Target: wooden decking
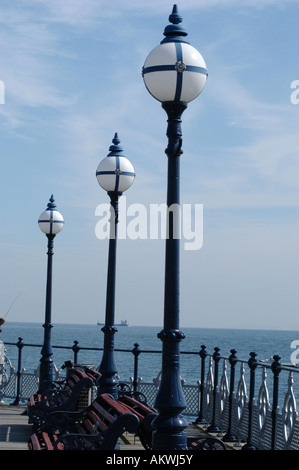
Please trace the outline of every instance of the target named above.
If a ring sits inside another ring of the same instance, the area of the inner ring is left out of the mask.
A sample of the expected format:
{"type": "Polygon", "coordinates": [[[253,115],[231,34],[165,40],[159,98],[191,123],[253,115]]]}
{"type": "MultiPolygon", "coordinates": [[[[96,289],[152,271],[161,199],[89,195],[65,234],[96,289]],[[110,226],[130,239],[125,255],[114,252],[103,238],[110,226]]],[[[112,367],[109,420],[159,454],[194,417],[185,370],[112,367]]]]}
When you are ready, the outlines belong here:
{"type": "Polygon", "coordinates": [[[26,408],[23,406],[13,406],[5,404],[0,404],[0,450],[28,450],[27,444],[29,436],[32,432],[32,426],[28,422],[28,416],[24,414],[26,408]]]}

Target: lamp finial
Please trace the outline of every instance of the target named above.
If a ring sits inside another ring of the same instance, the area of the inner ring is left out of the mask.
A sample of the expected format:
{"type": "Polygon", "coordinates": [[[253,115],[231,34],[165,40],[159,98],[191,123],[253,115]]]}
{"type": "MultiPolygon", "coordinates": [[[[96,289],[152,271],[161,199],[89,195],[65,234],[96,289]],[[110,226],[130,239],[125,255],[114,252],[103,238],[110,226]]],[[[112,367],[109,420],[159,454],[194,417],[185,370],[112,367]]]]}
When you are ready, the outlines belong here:
{"type": "Polygon", "coordinates": [[[55,208],[56,208],[55,200],[53,194],[52,194],[49,200],[49,203],[47,205],[47,209],[45,210],[51,210],[55,208]]]}
{"type": "Polygon", "coordinates": [[[120,145],[120,141],[121,142],[118,136],[118,133],[116,132],[113,139],[112,140],[113,146],[112,144],[109,148],[109,152],[108,157],[111,156],[123,156],[122,151],[123,153],[123,149],[120,145]]]}
{"type": "Polygon", "coordinates": [[[169,17],[169,21],[171,24],[165,27],[164,32],[165,39],[162,40],[161,43],[172,42],[187,42],[184,37],[188,35],[188,34],[185,30],[180,24],[183,20],[178,11],[178,9],[176,3],[173,7],[173,8],[172,12],[169,17]]]}

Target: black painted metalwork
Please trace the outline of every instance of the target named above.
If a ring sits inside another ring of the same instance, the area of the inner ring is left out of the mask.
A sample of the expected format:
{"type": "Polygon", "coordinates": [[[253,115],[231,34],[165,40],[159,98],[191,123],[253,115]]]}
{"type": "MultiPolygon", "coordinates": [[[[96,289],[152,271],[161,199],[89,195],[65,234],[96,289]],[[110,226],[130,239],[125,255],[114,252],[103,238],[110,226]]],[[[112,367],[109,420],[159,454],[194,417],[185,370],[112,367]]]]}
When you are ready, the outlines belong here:
{"type": "MultiPolygon", "coordinates": [[[[187,439],[185,429],[188,425],[187,421],[182,417],[181,413],[186,406],[180,378],[180,342],[185,337],[179,328],[179,268],[180,242],[177,230],[177,214],[169,209],[168,220],[168,235],[166,240],[165,276],[164,299],[164,328],[158,335],[162,342],[162,368],[161,381],[154,406],[159,412],[152,424],[155,430],[153,434],[153,449],[166,449],[170,442],[173,449],[186,449],[187,439]]],[[[168,144],[166,151],[168,158],[168,173],[167,208],[178,208],[180,201],[180,156],[182,152],[181,146],[182,142],[181,115],[187,107],[186,103],[176,102],[166,102],[161,105],[167,113],[168,119],[168,126],[167,130],[168,144]]]]}
{"type": "Polygon", "coordinates": [[[133,390],[134,392],[138,392],[138,359],[141,352],[141,351],[139,348],[139,344],[137,343],[135,343],[132,352],[134,356],[134,369],[133,386],[133,390]]]}
{"type": "Polygon", "coordinates": [[[277,427],[278,400],[279,392],[279,375],[281,371],[280,356],[276,355],[274,356],[273,357],[274,361],[271,365],[271,369],[273,373],[273,393],[272,410],[271,414],[272,418],[272,431],[271,446],[271,450],[275,450],[276,441],[277,427]]]}
{"type": "Polygon", "coordinates": [[[205,345],[202,345],[200,350],[199,355],[201,358],[201,370],[200,391],[200,404],[199,413],[197,418],[195,421],[196,424],[207,424],[207,420],[204,416],[204,403],[205,395],[204,397],[205,377],[205,361],[208,355],[205,345]]]}
{"type": "Polygon", "coordinates": [[[51,330],[53,325],[51,323],[52,290],[52,269],[54,250],[54,239],[55,235],[51,234],[47,234],[48,242],[48,250],[47,275],[46,296],[46,300],[45,323],[43,324],[44,332],[44,343],[41,351],[40,370],[40,377],[39,392],[45,390],[50,387],[53,382],[54,378],[54,365],[52,359],[53,352],[51,342],[51,330]]]}
{"type": "Polygon", "coordinates": [[[20,401],[21,393],[21,380],[22,360],[22,350],[24,346],[23,340],[20,336],[18,339],[17,345],[18,351],[18,362],[17,375],[17,379],[16,396],[14,402],[11,404],[15,405],[18,405],[20,401]]]}
{"type": "MultiPolygon", "coordinates": [[[[299,375],[299,367],[280,363],[280,356],[274,355],[272,360],[267,362],[257,359],[257,354],[251,351],[249,361],[237,358],[236,351],[232,349],[229,357],[221,356],[219,348],[215,348],[213,354],[208,353],[206,346],[202,345],[200,352],[180,351],[180,355],[196,355],[201,357],[199,371],[194,370],[194,374],[201,377],[200,392],[200,400],[198,395],[198,411],[195,423],[202,425],[211,431],[216,428],[221,430],[225,442],[227,436],[238,436],[238,442],[232,442],[232,445],[239,445],[244,450],[253,450],[264,449],[273,450],[285,448],[299,449],[298,434],[299,423],[297,419],[296,406],[292,388],[293,381],[289,378],[287,387],[282,383],[281,372],[299,375]],[[218,365],[221,360],[230,362],[230,375],[229,394],[225,393],[225,399],[228,399],[229,407],[225,415],[225,421],[223,421],[218,400],[222,399],[218,388],[218,365]],[[241,376],[237,386],[235,382],[235,370],[237,362],[241,364],[241,370],[244,365],[248,366],[249,374],[246,379],[249,383],[249,397],[247,401],[247,392],[243,402],[245,414],[244,420],[236,421],[238,403],[238,394],[241,376]],[[207,403],[207,395],[210,391],[206,384],[206,358],[213,358],[214,374],[213,399],[207,403]],[[265,369],[271,373],[271,378],[268,382],[272,395],[265,394],[257,397],[255,393],[257,379],[261,378],[260,393],[265,384],[265,369]],[[284,405],[280,403],[284,399],[288,407],[284,410],[284,405]],[[281,399],[279,391],[283,387],[283,395],[281,399]],[[283,417],[280,411],[280,406],[283,410],[283,417]],[[240,438],[239,431],[241,431],[242,439],[240,438]],[[266,398],[265,402],[258,402],[266,398]]],[[[136,342],[133,349],[115,349],[115,351],[132,354],[134,365],[134,376],[133,381],[123,381],[122,384],[128,384],[127,388],[132,396],[136,393],[143,397],[148,393],[146,397],[150,406],[154,405],[154,397],[150,396],[156,389],[158,382],[152,383],[152,388],[138,379],[139,361],[142,354],[161,354],[162,350],[142,350],[136,342]]],[[[16,394],[12,404],[17,405],[24,399],[23,382],[24,371],[22,365],[24,348],[33,347],[40,347],[40,345],[23,343],[23,338],[19,338],[17,343],[6,342],[6,346],[14,346],[18,348],[18,363],[17,372],[12,374],[8,373],[9,381],[15,380],[15,385],[12,387],[16,394]]],[[[73,346],[52,346],[56,348],[73,351],[75,364],[80,362],[79,355],[83,355],[85,351],[102,351],[104,348],[81,347],[76,340],[73,346]]],[[[4,379],[0,389],[2,400],[5,395],[2,390],[7,386],[7,379],[4,379]]],[[[188,385],[182,388],[188,390],[188,385]]],[[[193,404],[190,408],[187,402],[187,408],[191,409],[193,404]]]]}
{"type": "Polygon", "coordinates": [[[213,414],[212,421],[209,427],[207,428],[208,432],[211,432],[216,433],[220,432],[220,428],[216,425],[216,417],[217,397],[218,377],[218,373],[219,363],[221,356],[219,352],[220,348],[216,347],[215,346],[213,355],[214,365],[214,379],[213,400],[213,414]]]}
{"type": "Polygon", "coordinates": [[[135,176],[132,165],[122,154],[123,150],[117,133],[115,133],[108,155],[99,165],[96,174],[99,183],[107,192],[110,199],[110,227],[107,277],[106,300],[105,323],[102,329],[104,336],[104,345],[102,358],[99,370],[101,376],[98,382],[98,393],[107,393],[117,398],[118,393],[117,388],[118,387],[117,370],[114,354],[114,335],[117,331],[115,324],[115,295],[116,273],[116,255],[118,231],[118,204],[119,198],[125,190],[129,188],[133,181],[135,176]],[[109,160],[112,162],[108,170],[106,166],[109,160]],[[109,175],[108,180],[104,179],[109,175]]]}
{"type": "Polygon", "coordinates": [[[232,431],[233,413],[233,398],[234,390],[235,372],[235,368],[237,361],[236,352],[238,352],[234,349],[230,350],[231,354],[229,357],[229,362],[231,367],[230,372],[230,382],[229,403],[229,420],[227,433],[223,436],[223,441],[228,442],[235,442],[237,441],[237,437],[233,435],[232,431]]]}
{"type": "Polygon", "coordinates": [[[44,331],[44,340],[41,352],[39,379],[39,392],[41,393],[50,387],[53,383],[55,372],[52,357],[53,353],[51,341],[52,317],[52,272],[54,249],[54,239],[57,233],[62,229],[64,222],[62,216],[56,210],[55,200],[52,194],[47,205],[47,209],[41,216],[38,221],[40,228],[46,235],[48,240],[47,247],[47,268],[46,291],[45,320],[43,325],[44,331]],[[49,215],[45,216],[46,212],[49,215]],[[44,226],[45,223],[46,229],[44,226]]]}
{"type": "Polygon", "coordinates": [[[78,362],[78,356],[80,349],[79,342],[75,340],[74,342],[74,346],[73,344],[72,349],[74,353],[74,364],[77,364],[78,362]]]}
{"type": "Polygon", "coordinates": [[[115,319],[115,292],[116,270],[116,258],[117,236],[118,214],[118,205],[119,193],[109,192],[111,207],[110,231],[108,262],[107,283],[105,324],[102,330],[104,334],[104,346],[102,360],[99,369],[101,376],[98,383],[99,385],[99,393],[108,393],[117,398],[117,390],[118,380],[116,374],[117,374],[117,370],[114,353],[114,335],[117,331],[117,329],[114,325],[115,319]]]}
{"type": "Polygon", "coordinates": [[[250,391],[248,407],[249,412],[248,431],[247,441],[245,445],[243,446],[242,450],[255,450],[258,448],[252,444],[252,436],[253,414],[253,405],[255,389],[255,371],[257,367],[258,363],[256,359],[257,354],[253,352],[250,353],[250,358],[248,361],[248,365],[250,369],[250,391]]]}

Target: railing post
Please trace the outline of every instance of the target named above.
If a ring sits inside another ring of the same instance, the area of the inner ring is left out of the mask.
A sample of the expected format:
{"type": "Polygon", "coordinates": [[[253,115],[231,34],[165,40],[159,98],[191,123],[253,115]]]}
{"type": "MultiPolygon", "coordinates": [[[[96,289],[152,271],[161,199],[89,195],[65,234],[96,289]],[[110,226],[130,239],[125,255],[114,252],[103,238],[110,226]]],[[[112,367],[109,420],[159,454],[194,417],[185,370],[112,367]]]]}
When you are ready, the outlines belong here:
{"type": "Polygon", "coordinates": [[[212,422],[210,426],[208,427],[207,431],[215,433],[220,432],[220,428],[216,425],[216,409],[218,381],[218,366],[220,359],[220,348],[216,347],[214,349],[213,359],[215,364],[214,371],[214,380],[213,401],[213,413],[212,422]]]}
{"type": "Polygon", "coordinates": [[[22,373],[21,371],[22,367],[21,362],[22,364],[22,350],[24,346],[23,340],[20,336],[18,339],[19,340],[17,344],[18,350],[18,360],[17,379],[17,392],[16,397],[12,405],[18,405],[20,401],[21,393],[21,377],[22,373]]]}
{"type": "Polygon", "coordinates": [[[133,388],[134,392],[137,392],[138,390],[138,359],[139,355],[141,352],[139,348],[139,344],[138,343],[134,343],[134,347],[132,351],[132,352],[134,356],[134,373],[133,384],[133,388]]]}
{"type": "Polygon", "coordinates": [[[281,371],[281,365],[279,361],[281,359],[280,356],[276,355],[274,356],[273,357],[274,361],[271,365],[271,369],[273,373],[273,400],[271,416],[272,418],[272,425],[271,446],[271,450],[275,450],[277,427],[278,400],[279,392],[279,375],[281,371]]]}
{"type": "Polygon", "coordinates": [[[78,354],[81,348],[80,347],[79,345],[78,347],[79,342],[75,340],[74,341],[74,346],[73,344],[72,349],[74,353],[74,364],[78,364],[78,354]]]}
{"type": "Polygon", "coordinates": [[[235,349],[231,349],[231,354],[229,358],[229,362],[231,367],[230,376],[230,382],[229,403],[229,419],[228,428],[227,432],[223,438],[223,441],[228,442],[235,442],[237,441],[237,437],[232,434],[232,428],[233,406],[233,400],[234,388],[235,372],[235,368],[237,360],[236,353],[237,352],[235,349]]]}
{"type": "Polygon", "coordinates": [[[201,345],[201,349],[199,353],[199,355],[201,358],[201,371],[200,392],[200,407],[197,419],[195,420],[195,424],[206,424],[207,422],[205,418],[204,417],[204,409],[203,411],[204,405],[204,392],[205,372],[205,360],[207,356],[207,352],[206,347],[205,345],[201,345]]]}
{"type": "Polygon", "coordinates": [[[252,443],[252,433],[253,411],[253,406],[255,386],[255,370],[257,366],[257,362],[256,358],[257,354],[255,352],[251,352],[250,354],[250,358],[248,361],[248,365],[250,369],[250,391],[248,407],[248,411],[249,415],[248,420],[248,431],[247,442],[242,448],[242,450],[257,450],[256,445],[255,447],[252,443]]]}

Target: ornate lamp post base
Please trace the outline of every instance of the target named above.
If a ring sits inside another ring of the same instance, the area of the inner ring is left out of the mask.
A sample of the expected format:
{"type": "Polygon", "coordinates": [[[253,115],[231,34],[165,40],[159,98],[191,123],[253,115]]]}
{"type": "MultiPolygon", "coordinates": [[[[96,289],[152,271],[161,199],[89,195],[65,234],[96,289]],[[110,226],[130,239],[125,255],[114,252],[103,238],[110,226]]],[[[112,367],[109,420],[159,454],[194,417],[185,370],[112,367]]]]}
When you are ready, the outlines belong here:
{"type": "Polygon", "coordinates": [[[156,398],[155,407],[159,412],[158,416],[154,420],[152,424],[155,430],[153,433],[153,449],[158,450],[168,449],[171,450],[185,450],[187,445],[187,439],[185,429],[189,424],[181,414],[186,405],[181,383],[179,370],[180,368],[180,351],[179,344],[185,335],[178,330],[167,330],[163,329],[157,336],[162,340],[163,344],[162,374],[160,387],[156,398]]]}
{"type": "Polygon", "coordinates": [[[104,334],[104,348],[102,360],[99,369],[101,376],[98,382],[98,387],[99,393],[106,393],[112,395],[116,400],[118,396],[117,390],[118,380],[116,376],[117,370],[114,358],[114,335],[117,331],[116,327],[110,326],[105,326],[101,329],[104,334]]]}

